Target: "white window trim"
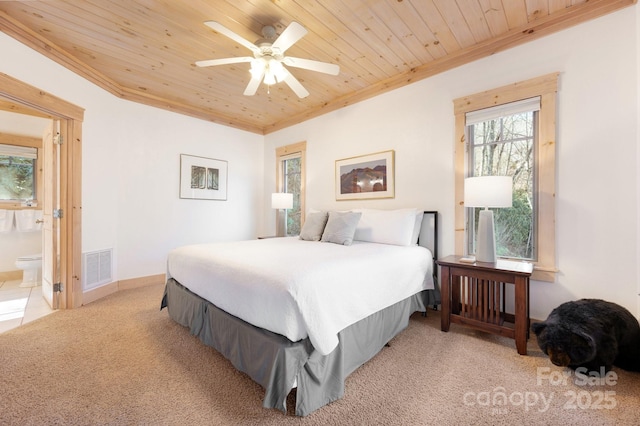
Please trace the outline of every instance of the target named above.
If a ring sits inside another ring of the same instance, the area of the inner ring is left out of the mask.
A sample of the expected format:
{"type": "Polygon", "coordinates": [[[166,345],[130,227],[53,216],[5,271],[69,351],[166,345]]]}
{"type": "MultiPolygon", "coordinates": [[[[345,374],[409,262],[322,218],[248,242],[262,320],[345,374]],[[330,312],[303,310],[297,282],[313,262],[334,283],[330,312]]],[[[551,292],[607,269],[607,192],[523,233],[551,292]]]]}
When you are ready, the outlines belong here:
{"type": "Polygon", "coordinates": [[[506,116],[540,110],[540,96],[536,96],[531,98],[490,107],[478,110],[470,111],[465,114],[466,120],[465,125],[466,127],[506,116]]]}
{"type": "Polygon", "coordinates": [[[33,147],[15,145],[5,144],[0,144],[0,155],[4,156],[17,157],[28,158],[33,160],[38,158],[37,148],[33,147]]]}
{"type": "Polygon", "coordinates": [[[464,202],[464,179],[467,175],[468,166],[467,161],[466,118],[468,113],[540,96],[540,105],[538,125],[537,168],[538,213],[537,218],[537,260],[534,264],[534,272],[532,276],[534,280],[554,282],[556,273],[555,251],[555,187],[556,113],[557,91],[559,73],[554,73],[529,80],[468,96],[454,100],[455,128],[455,254],[465,256],[465,245],[467,223],[464,202]]]}

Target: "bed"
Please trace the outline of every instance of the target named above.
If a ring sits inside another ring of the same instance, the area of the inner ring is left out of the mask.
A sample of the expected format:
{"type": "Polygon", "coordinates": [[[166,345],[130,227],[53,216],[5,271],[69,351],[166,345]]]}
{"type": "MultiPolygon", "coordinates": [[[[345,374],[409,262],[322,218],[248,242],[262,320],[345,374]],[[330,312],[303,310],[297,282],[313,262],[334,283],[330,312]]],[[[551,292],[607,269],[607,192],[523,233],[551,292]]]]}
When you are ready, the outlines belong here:
{"type": "Polygon", "coordinates": [[[346,377],[374,356],[395,336],[407,327],[410,315],[440,303],[434,259],[437,255],[437,212],[412,209],[386,210],[359,209],[346,212],[310,212],[299,237],[275,238],[184,246],[170,251],[167,261],[167,281],[161,305],[173,320],[186,327],[205,344],[214,348],[265,389],[264,407],[286,411],[286,398],[295,387],[295,415],[305,416],[344,395],[346,377]]]}

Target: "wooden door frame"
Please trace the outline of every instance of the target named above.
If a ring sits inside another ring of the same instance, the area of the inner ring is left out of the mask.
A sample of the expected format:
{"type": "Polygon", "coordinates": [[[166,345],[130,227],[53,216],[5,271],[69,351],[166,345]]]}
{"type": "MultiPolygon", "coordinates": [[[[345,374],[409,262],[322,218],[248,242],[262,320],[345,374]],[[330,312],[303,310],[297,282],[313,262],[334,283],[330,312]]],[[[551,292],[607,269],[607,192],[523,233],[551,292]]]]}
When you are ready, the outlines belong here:
{"type": "Polygon", "coordinates": [[[63,290],[59,296],[59,309],[75,308],[82,305],[81,229],[81,159],[82,125],[84,114],[84,109],[0,72],[0,102],[7,101],[16,107],[11,111],[20,113],[60,120],[60,132],[63,142],[60,146],[60,207],[63,211],[63,216],[60,220],[60,276],[63,290]]]}

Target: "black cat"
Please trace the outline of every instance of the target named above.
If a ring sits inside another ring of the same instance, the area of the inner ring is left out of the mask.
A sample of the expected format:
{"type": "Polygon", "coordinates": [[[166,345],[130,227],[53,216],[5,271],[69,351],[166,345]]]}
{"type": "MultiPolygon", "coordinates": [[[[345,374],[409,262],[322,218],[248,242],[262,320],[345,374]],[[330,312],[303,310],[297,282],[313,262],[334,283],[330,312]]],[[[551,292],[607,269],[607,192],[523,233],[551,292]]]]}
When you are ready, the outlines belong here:
{"type": "Polygon", "coordinates": [[[640,371],[640,326],[636,318],[627,310],[617,304],[597,299],[581,299],[581,300],[563,303],[552,311],[544,322],[532,324],[532,328],[538,339],[538,343],[543,352],[548,355],[554,365],[573,368],[584,367],[591,371],[599,372],[602,366],[607,373],[614,365],[629,371],[640,371]]]}

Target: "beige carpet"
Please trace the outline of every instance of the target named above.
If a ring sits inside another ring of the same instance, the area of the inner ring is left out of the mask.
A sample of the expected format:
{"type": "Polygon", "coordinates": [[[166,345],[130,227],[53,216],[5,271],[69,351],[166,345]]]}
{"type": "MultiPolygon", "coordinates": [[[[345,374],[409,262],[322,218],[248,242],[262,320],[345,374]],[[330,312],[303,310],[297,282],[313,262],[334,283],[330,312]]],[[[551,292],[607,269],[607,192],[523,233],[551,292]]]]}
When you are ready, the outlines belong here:
{"type": "Polygon", "coordinates": [[[576,383],[574,374],[566,380],[562,370],[552,365],[535,346],[535,341],[529,341],[529,356],[518,356],[514,341],[452,325],[450,333],[440,332],[438,312],[430,312],[427,318],[415,314],[409,326],[373,359],[347,378],[345,399],[330,404],[302,419],[261,407],[264,390],[245,375],[236,371],[225,359],[190,335],[187,330],[170,320],[166,311],[158,310],[163,288],[157,285],[118,293],[78,309],[59,312],[0,335],[0,425],[72,424],[77,425],[233,425],[239,424],[352,425],[502,424],[509,425],[630,425],[640,423],[640,374],[616,370],[617,377],[609,376],[609,383],[594,384],[576,383]]]}

